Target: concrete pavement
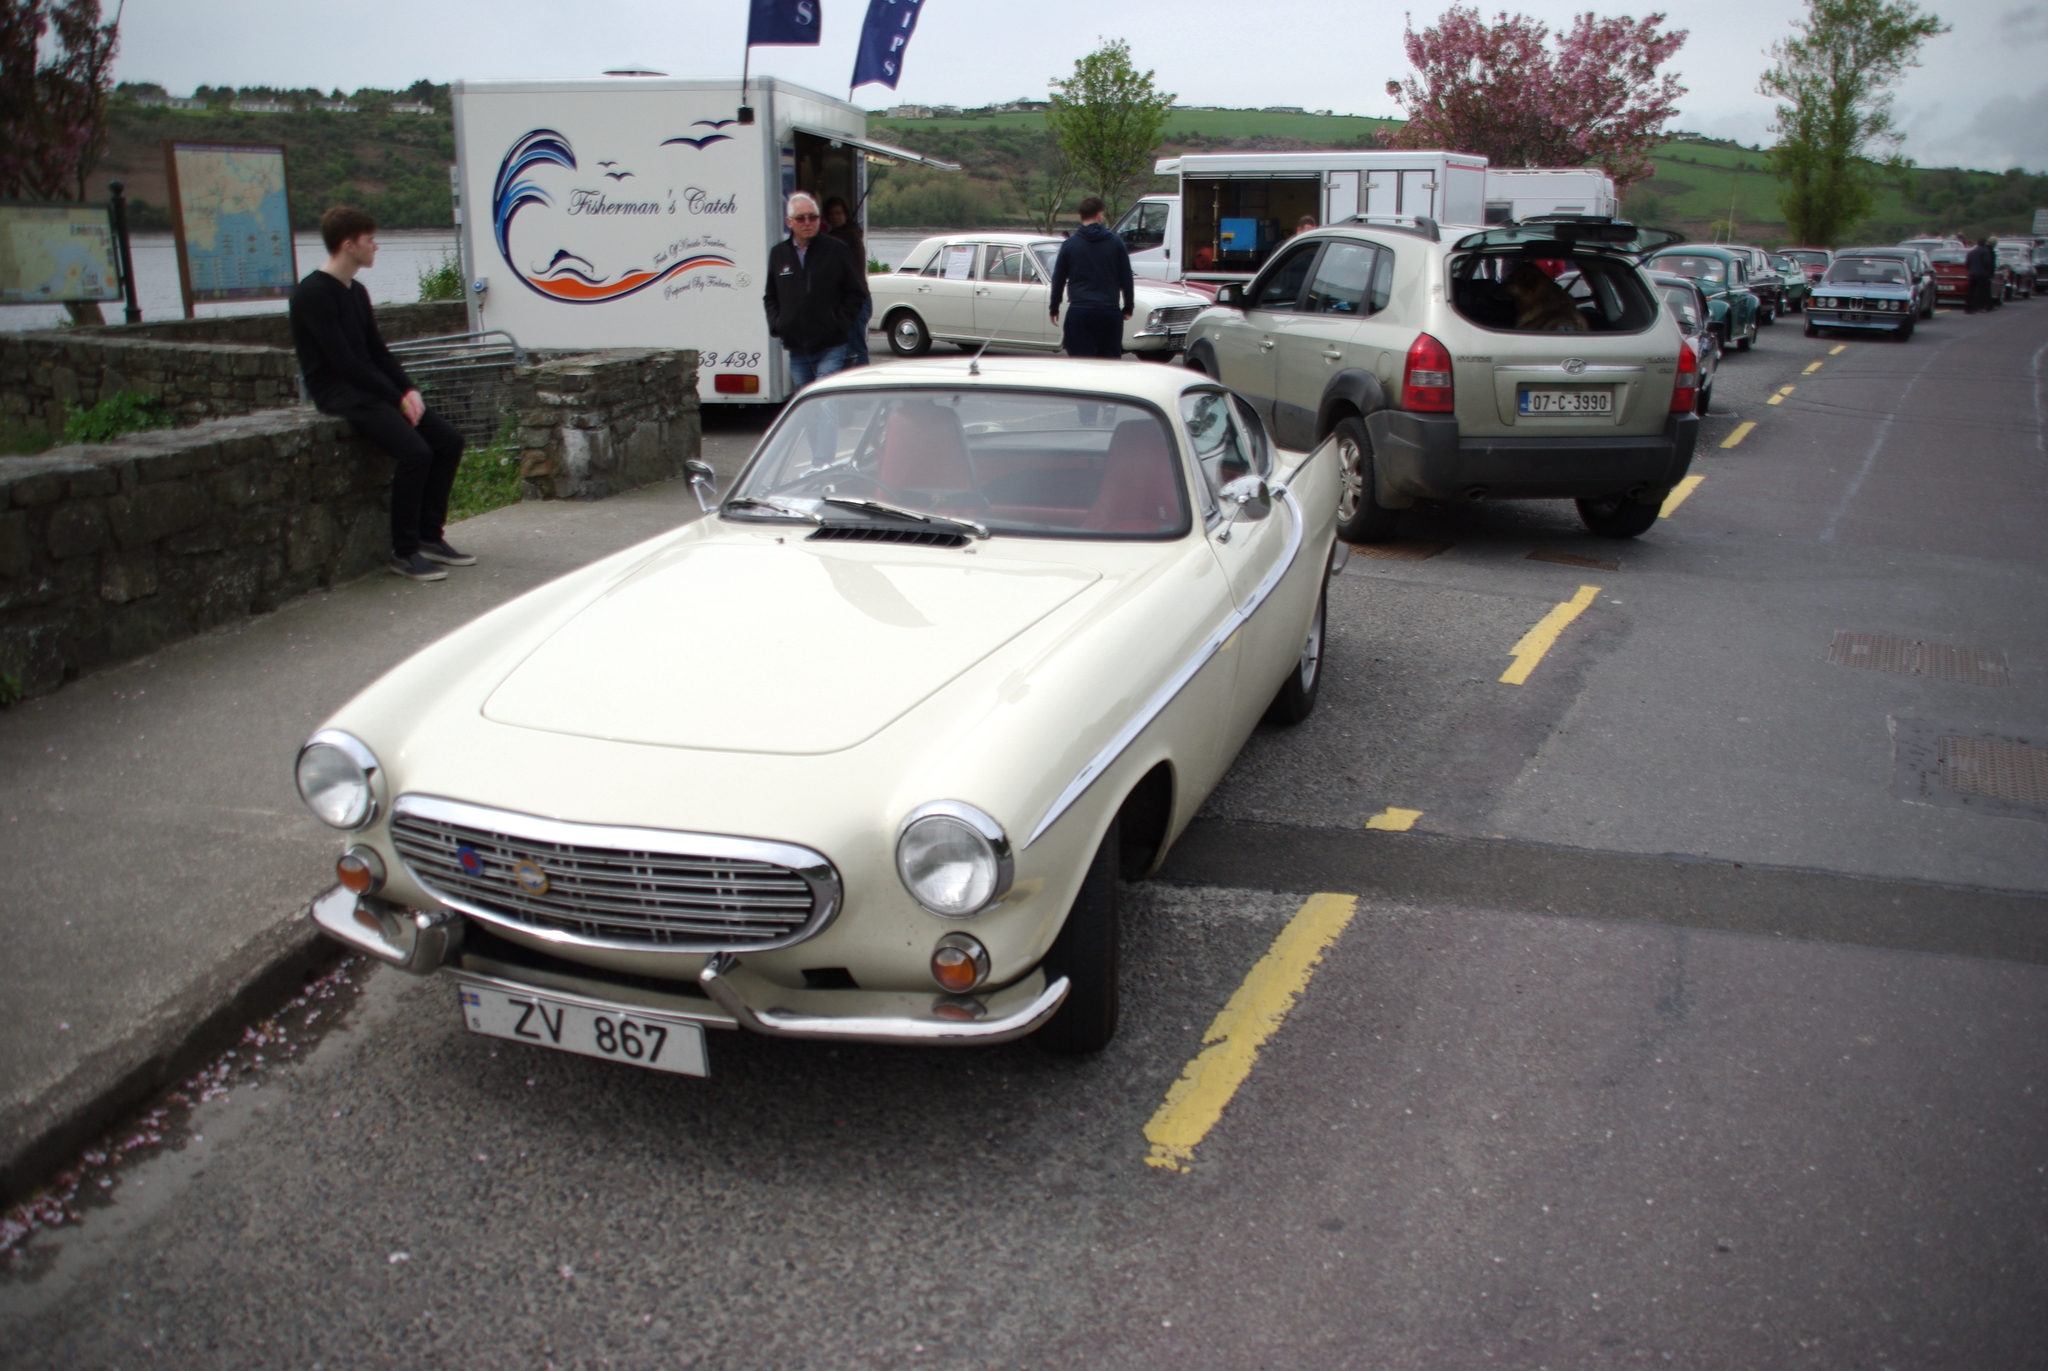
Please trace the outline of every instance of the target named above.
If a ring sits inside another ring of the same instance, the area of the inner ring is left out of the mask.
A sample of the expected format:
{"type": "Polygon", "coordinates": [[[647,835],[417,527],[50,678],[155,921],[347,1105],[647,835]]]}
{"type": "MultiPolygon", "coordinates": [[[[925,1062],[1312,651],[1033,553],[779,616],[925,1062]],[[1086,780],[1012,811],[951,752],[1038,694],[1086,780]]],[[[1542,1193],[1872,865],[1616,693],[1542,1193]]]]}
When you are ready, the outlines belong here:
{"type": "MultiPolygon", "coordinates": [[[[10,877],[0,895],[0,931],[9,953],[0,963],[0,1197],[12,1198],[121,1111],[178,1077],[242,1020],[251,1004],[285,989],[327,949],[300,918],[309,897],[330,883],[337,837],[303,811],[290,776],[294,750],[318,721],[390,666],[481,613],[577,567],[699,516],[686,482],[673,481],[596,503],[526,502],[455,525],[450,538],[481,561],[424,586],[379,573],[291,603],[273,614],[191,640],[0,713],[0,862],[10,877]]],[[[765,415],[745,411],[706,415],[705,455],[725,485],[751,450],[765,415]]]]}

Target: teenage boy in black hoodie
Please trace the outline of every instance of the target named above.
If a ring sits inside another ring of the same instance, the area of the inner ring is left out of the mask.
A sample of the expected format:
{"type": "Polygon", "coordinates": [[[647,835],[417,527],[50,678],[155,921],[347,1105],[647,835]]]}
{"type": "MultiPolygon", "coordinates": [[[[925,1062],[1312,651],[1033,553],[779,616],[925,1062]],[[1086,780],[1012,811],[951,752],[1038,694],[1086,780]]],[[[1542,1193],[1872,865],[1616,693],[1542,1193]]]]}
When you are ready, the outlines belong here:
{"type": "Polygon", "coordinates": [[[331,258],[296,286],[289,307],[291,332],[308,393],[319,410],[347,418],[358,433],[395,460],[390,507],[391,571],[414,581],[445,580],[441,566],[472,566],[477,558],[452,548],[442,536],[449,496],[464,445],[462,436],[429,407],[380,337],[368,292],[354,275],[373,264],[378,249],[373,218],[361,210],[337,206],[323,214],[320,231],[331,258]]]}
{"type": "Polygon", "coordinates": [[[1071,299],[1063,334],[1064,349],[1070,357],[1120,358],[1123,351],[1122,322],[1131,318],[1134,311],[1134,283],[1127,245],[1103,225],[1104,201],[1091,195],[1078,205],[1081,229],[1062,244],[1056,259],[1051,283],[1050,318],[1058,325],[1063,294],[1071,299]]]}

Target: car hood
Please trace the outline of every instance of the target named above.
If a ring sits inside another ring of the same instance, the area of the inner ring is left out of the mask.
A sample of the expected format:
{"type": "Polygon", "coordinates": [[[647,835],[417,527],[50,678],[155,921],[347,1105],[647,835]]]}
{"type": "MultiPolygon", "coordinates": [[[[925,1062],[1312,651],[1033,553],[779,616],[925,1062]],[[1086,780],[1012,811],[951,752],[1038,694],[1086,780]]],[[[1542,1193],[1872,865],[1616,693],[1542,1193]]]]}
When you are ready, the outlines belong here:
{"type": "Polygon", "coordinates": [[[484,717],[512,726],[614,741],[717,751],[813,754],[841,751],[866,740],[1095,582],[1098,573],[1081,565],[1003,560],[985,543],[973,552],[749,538],[690,541],[657,555],[569,619],[515,667],[484,702],[484,717]]]}

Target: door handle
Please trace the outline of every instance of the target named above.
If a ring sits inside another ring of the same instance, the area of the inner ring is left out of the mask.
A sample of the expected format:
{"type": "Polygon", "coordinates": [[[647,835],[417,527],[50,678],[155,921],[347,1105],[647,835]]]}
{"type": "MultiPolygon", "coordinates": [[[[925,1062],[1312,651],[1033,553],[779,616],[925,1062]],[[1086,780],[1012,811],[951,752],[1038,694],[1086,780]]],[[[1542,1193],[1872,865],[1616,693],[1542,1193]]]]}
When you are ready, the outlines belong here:
{"type": "Polygon", "coordinates": [[[916,287],[916,293],[930,293],[931,287],[927,285],[920,285],[916,287]]]}
{"type": "Polygon", "coordinates": [[[1343,355],[1341,351],[1333,347],[1326,347],[1322,354],[1328,359],[1334,361],[1341,360],[1343,355]]]}
{"type": "Polygon", "coordinates": [[[1271,350],[1275,345],[1274,341],[1270,339],[1261,339],[1258,345],[1263,350],[1271,350]]]}
{"type": "Polygon", "coordinates": [[[991,290],[987,287],[975,288],[974,293],[979,296],[986,296],[991,294],[991,290]]]}

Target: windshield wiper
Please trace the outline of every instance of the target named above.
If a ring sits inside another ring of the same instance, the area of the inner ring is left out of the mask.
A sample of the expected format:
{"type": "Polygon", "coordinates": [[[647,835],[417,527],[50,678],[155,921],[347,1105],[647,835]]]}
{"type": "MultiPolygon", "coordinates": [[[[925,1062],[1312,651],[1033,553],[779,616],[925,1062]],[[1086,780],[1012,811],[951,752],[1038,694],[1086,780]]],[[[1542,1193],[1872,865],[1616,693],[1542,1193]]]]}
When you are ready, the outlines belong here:
{"type": "Polygon", "coordinates": [[[724,508],[760,508],[772,510],[781,515],[823,525],[824,521],[816,512],[799,508],[778,497],[756,497],[736,496],[724,501],[724,508]]]}
{"type": "Polygon", "coordinates": [[[825,496],[822,503],[856,508],[871,512],[904,518],[924,523],[949,526],[985,540],[991,536],[986,526],[974,521],[927,514],[879,501],[847,497],[825,496]]]}

